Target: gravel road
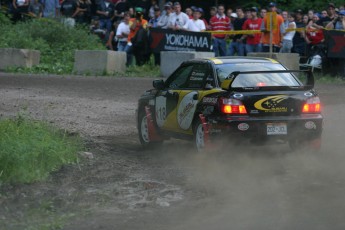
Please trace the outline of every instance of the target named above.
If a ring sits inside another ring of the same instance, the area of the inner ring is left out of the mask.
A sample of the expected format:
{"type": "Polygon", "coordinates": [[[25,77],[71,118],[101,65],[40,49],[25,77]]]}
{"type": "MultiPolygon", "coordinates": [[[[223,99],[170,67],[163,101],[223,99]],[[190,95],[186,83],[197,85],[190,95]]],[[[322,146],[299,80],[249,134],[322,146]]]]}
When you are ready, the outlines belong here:
{"type": "Polygon", "coordinates": [[[344,140],[345,120],[345,84],[320,84],[316,86],[324,105],[325,122],[322,148],[320,152],[290,152],[287,146],[230,146],[222,152],[200,155],[193,152],[190,142],[170,140],[159,149],[152,151],[142,150],[138,142],[135,120],[135,111],[139,95],[152,86],[152,78],[107,78],[15,75],[0,73],[0,114],[2,118],[13,117],[21,112],[34,119],[47,121],[62,129],[81,134],[92,157],[81,155],[79,164],[66,166],[51,175],[47,181],[27,184],[0,186],[0,229],[137,229],[158,230],[189,229],[251,229],[255,230],[298,229],[345,229],[345,144],[344,140]]]}

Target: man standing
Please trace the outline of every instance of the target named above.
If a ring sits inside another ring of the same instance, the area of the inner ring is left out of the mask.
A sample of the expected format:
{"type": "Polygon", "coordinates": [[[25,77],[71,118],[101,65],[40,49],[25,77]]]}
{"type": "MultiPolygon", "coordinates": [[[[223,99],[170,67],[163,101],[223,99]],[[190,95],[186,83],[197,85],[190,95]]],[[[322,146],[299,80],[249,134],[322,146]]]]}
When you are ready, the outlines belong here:
{"type": "Polygon", "coordinates": [[[109,32],[110,34],[112,24],[112,20],[114,17],[115,7],[111,0],[101,0],[98,4],[96,12],[100,19],[100,29],[106,29],[108,34],[109,32]]]}
{"type": "MultiPolygon", "coordinates": [[[[257,34],[243,35],[243,36],[246,40],[246,53],[255,52],[261,52],[261,42],[260,44],[261,38],[261,33],[255,33],[257,34]]],[[[258,14],[258,9],[255,7],[253,7],[249,10],[251,10],[251,18],[246,20],[242,28],[244,30],[260,30],[260,29],[262,22],[262,18],[259,18],[257,14],[258,14]]]]}
{"type": "Polygon", "coordinates": [[[184,27],[184,29],[188,30],[189,31],[197,32],[201,32],[206,30],[206,28],[205,24],[203,20],[200,20],[202,9],[200,8],[194,8],[193,11],[193,19],[190,19],[184,27]]]}
{"type": "Polygon", "coordinates": [[[181,6],[179,2],[176,2],[173,4],[175,12],[170,18],[168,24],[168,28],[174,29],[175,30],[179,30],[183,28],[187,23],[189,20],[189,19],[188,15],[181,11],[181,6]]]}
{"type": "MultiPolygon", "coordinates": [[[[244,42],[245,36],[244,36],[240,34],[237,34],[233,36],[233,39],[229,46],[228,53],[229,56],[233,56],[236,52],[238,56],[243,56],[245,55],[244,50],[245,52],[245,46],[244,42]]],[[[235,31],[240,30],[242,30],[243,25],[246,20],[242,7],[237,7],[236,10],[237,18],[235,18],[233,25],[234,25],[234,29],[235,31]]]]}
{"type": "Polygon", "coordinates": [[[164,29],[167,29],[168,28],[168,24],[170,19],[171,16],[172,18],[172,8],[170,4],[167,4],[164,6],[165,12],[166,13],[162,15],[157,23],[157,27],[164,29]]]}
{"type": "MultiPolygon", "coordinates": [[[[229,31],[230,29],[230,19],[224,14],[225,10],[224,5],[219,5],[217,9],[217,14],[210,19],[210,29],[213,31],[229,31]]],[[[227,36],[224,34],[215,34],[211,37],[213,37],[213,48],[216,57],[219,56],[225,56],[226,54],[226,42],[225,40],[227,36]]]]}
{"type": "MultiPolygon", "coordinates": [[[[306,49],[305,32],[303,31],[296,31],[296,32],[293,38],[293,46],[292,51],[293,53],[297,53],[301,56],[305,56],[306,54],[306,49]]],[[[303,11],[300,9],[299,9],[295,11],[295,18],[296,28],[304,28],[305,26],[305,24],[303,22],[303,11]]]]}
{"type": "Polygon", "coordinates": [[[145,60],[145,55],[147,51],[147,45],[148,39],[145,35],[145,31],[147,27],[148,23],[148,21],[147,20],[143,18],[143,9],[140,7],[136,7],[135,10],[135,18],[130,18],[129,23],[130,32],[128,36],[128,42],[125,51],[127,54],[127,66],[131,64],[132,64],[133,53],[135,57],[138,65],[142,65],[145,60]]]}
{"type": "MultiPolygon", "coordinates": [[[[280,25],[282,25],[284,20],[283,19],[281,15],[277,14],[277,10],[276,3],[272,2],[269,5],[269,10],[271,14],[276,13],[276,15],[274,19],[272,15],[272,20],[276,22],[276,26],[272,28],[272,39],[273,52],[277,52],[277,54],[280,50],[280,44],[282,40],[282,38],[281,34],[285,33],[285,30],[283,30],[284,27],[280,25]]],[[[270,25],[268,24],[270,20],[270,14],[267,14],[263,20],[261,27],[262,32],[263,30],[262,41],[262,46],[263,44],[262,51],[265,52],[269,52],[270,48],[270,34],[271,32],[266,29],[268,29],[270,25]]]]}

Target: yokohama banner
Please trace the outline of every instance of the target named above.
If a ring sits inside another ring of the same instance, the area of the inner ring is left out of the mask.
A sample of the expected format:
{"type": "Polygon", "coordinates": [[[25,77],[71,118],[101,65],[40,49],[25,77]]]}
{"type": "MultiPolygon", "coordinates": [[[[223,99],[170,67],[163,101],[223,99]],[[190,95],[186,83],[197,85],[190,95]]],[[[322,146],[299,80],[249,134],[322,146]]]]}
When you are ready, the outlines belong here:
{"type": "Polygon", "coordinates": [[[328,57],[337,58],[345,58],[345,31],[341,30],[326,30],[324,31],[327,43],[328,51],[327,55],[328,57]]]}
{"type": "Polygon", "coordinates": [[[156,53],[162,51],[200,51],[207,52],[211,51],[211,34],[203,32],[195,32],[179,31],[168,29],[151,28],[150,31],[151,41],[150,46],[153,52],[156,53]]]}

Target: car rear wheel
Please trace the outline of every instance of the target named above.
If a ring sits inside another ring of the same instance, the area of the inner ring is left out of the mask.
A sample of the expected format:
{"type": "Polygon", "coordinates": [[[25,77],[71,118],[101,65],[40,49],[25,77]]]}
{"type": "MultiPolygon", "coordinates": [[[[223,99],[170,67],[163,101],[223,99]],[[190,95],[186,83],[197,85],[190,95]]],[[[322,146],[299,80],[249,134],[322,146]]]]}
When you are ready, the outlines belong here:
{"type": "Polygon", "coordinates": [[[203,152],[201,151],[205,150],[205,142],[204,137],[205,135],[203,126],[200,120],[199,119],[195,121],[194,128],[194,143],[195,147],[198,152],[203,152]]]}

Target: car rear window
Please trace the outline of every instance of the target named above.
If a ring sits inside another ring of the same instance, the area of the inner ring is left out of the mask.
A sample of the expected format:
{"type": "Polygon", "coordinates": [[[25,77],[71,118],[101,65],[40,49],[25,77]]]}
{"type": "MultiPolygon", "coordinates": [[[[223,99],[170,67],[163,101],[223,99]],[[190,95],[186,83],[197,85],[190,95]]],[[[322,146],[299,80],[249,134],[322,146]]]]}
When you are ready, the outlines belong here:
{"type": "MultiPolygon", "coordinates": [[[[302,84],[290,73],[259,73],[257,74],[241,74],[235,78],[234,82],[232,83],[232,87],[258,87],[258,86],[262,87],[283,86],[299,86],[302,84]]],[[[267,63],[237,63],[235,64],[222,64],[216,66],[217,75],[220,82],[224,81],[232,72],[239,71],[258,71],[281,70],[287,70],[281,64],[267,63]]]]}

